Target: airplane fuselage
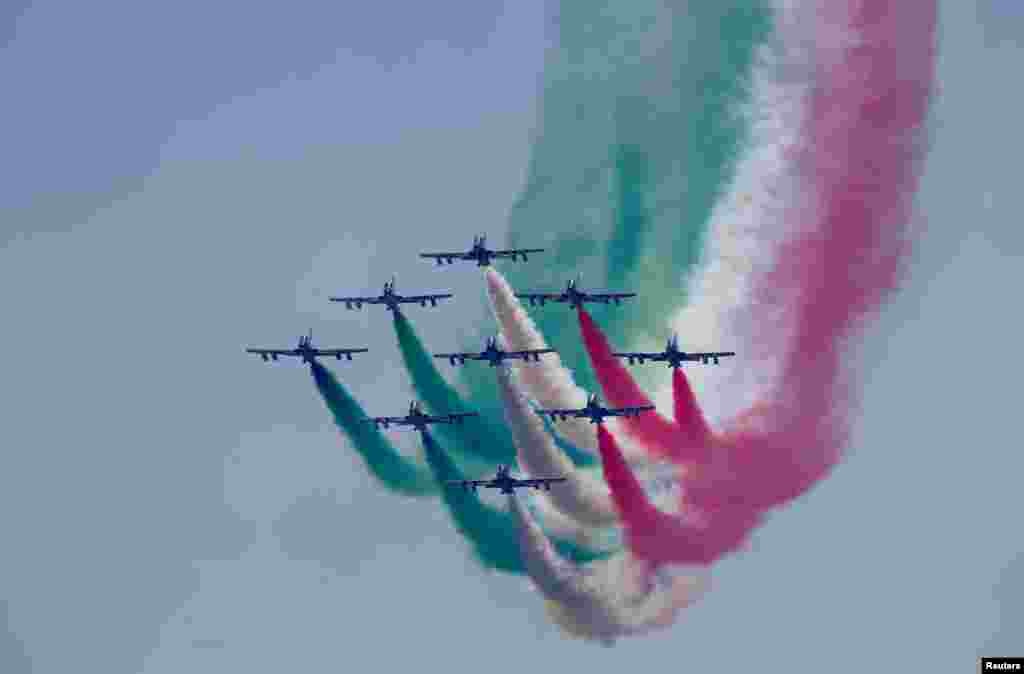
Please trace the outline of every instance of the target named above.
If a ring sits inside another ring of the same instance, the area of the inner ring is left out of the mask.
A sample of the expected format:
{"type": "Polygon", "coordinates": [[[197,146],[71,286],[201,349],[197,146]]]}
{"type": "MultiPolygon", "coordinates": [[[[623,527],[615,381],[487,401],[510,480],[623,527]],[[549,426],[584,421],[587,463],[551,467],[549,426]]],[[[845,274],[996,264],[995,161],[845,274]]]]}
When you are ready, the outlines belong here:
{"type": "Polygon", "coordinates": [[[515,481],[507,476],[502,476],[495,479],[491,483],[493,487],[498,488],[500,493],[505,494],[515,494],[515,481]]]}
{"type": "Polygon", "coordinates": [[[503,464],[498,466],[495,478],[484,481],[455,481],[460,483],[465,490],[476,492],[479,487],[497,489],[503,494],[514,494],[517,488],[533,488],[550,490],[552,481],[560,481],[564,478],[553,478],[537,480],[522,480],[515,478],[510,474],[511,467],[503,464]]]}
{"type": "Polygon", "coordinates": [[[477,243],[469,254],[469,259],[475,259],[478,267],[483,267],[490,266],[492,255],[490,251],[481,245],[477,243]]]}
{"type": "Polygon", "coordinates": [[[390,287],[386,286],[382,295],[381,298],[387,310],[397,313],[399,310],[399,304],[398,300],[402,297],[393,292],[390,287]]]}
{"type": "Polygon", "coordinates": [[[506,472],[500,472],[488,485],[492,488],[497,488],[501,494],[514,494],[516,489],[529,486],[512,477],[506,472]]]}
{"type": "Polygon", "coordinates": [[[426,431],[429,423],[427,415],[418,412],[408,415],[408,423],[415,429],[421,431],[426,431]]]}
{"type": "Polygon", "coordinates": [[[685,353],[680,351],[676,348],[669,346],[664,354],[664,360],[667,361],[668,367],[675,369],[681,367],[681,364],[688,359],[685,353]]]}
{"type": "Polygon", "coordinates": [[[601,424],[606,417],[611,415],[609,414],[607,409],[595,403],[588,403],[585,409],[588,418],[591,424],[601,424]]]}

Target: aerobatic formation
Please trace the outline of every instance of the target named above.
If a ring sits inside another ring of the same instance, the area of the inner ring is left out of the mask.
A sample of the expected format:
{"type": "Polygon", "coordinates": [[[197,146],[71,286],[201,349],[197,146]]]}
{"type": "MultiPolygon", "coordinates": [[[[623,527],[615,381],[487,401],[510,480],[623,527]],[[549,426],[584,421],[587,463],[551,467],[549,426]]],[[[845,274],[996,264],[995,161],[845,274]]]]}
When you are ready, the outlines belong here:
{"type": "MultiPolygon", "coordinates": [[[[529,578],[551,620],[568,636],[610,645],[618,639],[669,627],[707,588],[711,566],[728,555],[743,555],[764,519],[819,484],[844,456],[856,389],[844,350],[898,284],[910,240],[913,204],[926,145],[922,140],[934,78],[935,1],[896,4],[885,0],[825,0],[773,4],[751,0],[749,13],[727,21],[693,8],[693,18],[735,31],[720,92],[689,112],[703,121],[693,138],[715,138],[733,149],[711,148],[689,159],[684,211],[651,209],[635,198],[639,190],[670,191],[676,176],[643,159],[644,147],[617,155],[615,221],[611,234],[537,223],[524,215],[537,190],[531,181],[513,213],[509,240],[544,245],[491,250],[481,234],[466,251],[420,253],[440,266],[466,260],[481,268],[498,334],[487,338],[483,350],[431,352],[421,342],[401,305],[437,306],[452,293],[397,294],[393,277],[378,296],[329,297],[353,310],[372,303],[387,307],[416,398],[405,416],[371,417],[317,357],[351,360],[366,347],[316,348],[309,333],[292,349],[248,348],[265,361],[293,355],[307,364],[333,420],[383,489],[406,496],[439,498],[483,567],[529,578]],[[409,457],[380,432],[393,426],[419,430],[423,455],[409,457]],[[585,239],[589,273],[602,261],[609,292],[583,288],[576,264],[585,239]],[[528,255],[548,253],[556,262],[539,269],[519,264],[508,279],[493,267],[493,261],[528,262],[528,255]],[[452,367],[476,360],[491,367],[454,368],[462,386],[448,383],[437,364],[445,359],[452,367]],[[574,275],[561,290],[518,292],[512,286],[550,287],[574,275]],[[508,503],[481,500],[479,488],[495,489],[508,503]],[[574,312],[543,309],[547,303],[568,304],[574,312]],[[678,335],[701,350],[681,349],[678,335]],[[723,104],[747,112],[724,115],[723,104]],[[648,362],[668,367],[629,369],[648,362]]],[[[704,30],[686,39],[711,45],[716,31],[704,30]]],[[[664,152],[674,139],[664,138],[646,150],[664,152]]],[[[687,73],[705,79],[706,61],[687,73]]]]}

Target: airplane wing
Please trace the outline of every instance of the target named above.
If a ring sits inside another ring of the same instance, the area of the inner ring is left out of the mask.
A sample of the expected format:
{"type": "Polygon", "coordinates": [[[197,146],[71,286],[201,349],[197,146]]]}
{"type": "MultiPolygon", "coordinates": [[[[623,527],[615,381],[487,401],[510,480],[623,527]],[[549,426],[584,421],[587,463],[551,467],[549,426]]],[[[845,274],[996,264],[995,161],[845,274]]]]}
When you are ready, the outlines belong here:
{"type": "Polygon", "coordinates": [[[521,299],[526,299],[533,305],[539,302],[542,306],[546,302],[563,302],[567,301],[566,295],[562,293],[516,293],[515,296],[521,299]]]}
{"type": "Polygon", "coordinates": [[[636,352],[617,352],[612,355],[619,357],[628,358],[630,362],[637,361],[643,362],[644,360],[661,361],[667,358],[666,354],[663,352],[658,353],[636,352]]]}
{"type": "Polygon", "coordinates": [[[459,486],[463,488],[468,488],[475,489],[482,486],[485,487],[489,485],[491,481],[489,480],[450,480],[445,482],[446,486],[459,486]]]}
{"type": "Polygon", "coordinates": [[[442,353],[440,354],[434,354],[434,358],[441,358],[449,360],[454,365],[458,364],[460,361],[471,360],[482,360],[483,358],[482,354],[478,353],[442,353]]]}
{"type": "Polygon", "coordinates": [[[461,413],[453,413],[429,418],[431,422],[448,423],[452,423],[461,424],[464,419],[468,417],[475,417],[480,415],[476,412],[465,412],[461,413]]]}
{"type": "Polygon", "coordinates": [[[623,299],[635,297],[637,293],[582,293],[584,301],[595,302],[601,302],[606,304],[612,301],[618,304],[623,299]]]}
{"type": "Polygon", "coordinates": [[[359,308],[361,304],[379,304],[384,302],[383,297],[358,297],[355,296],[351,297],[329,297],[329,301],[336,302],[344,302],[351,309],[354,304],[355,308],[359,308]]]}
{"type": "Polygon", "coordinates": [[[713,361],[717,365],[719,358],[735,356],[735,352],[699,352],[688,354],[690,360],[698,360],[706,364],[710,361],[713,361]]]}
{"type": "Polygon", "coordinates": [[[516,480],[517,486],[535,487],[534,488],[544,487],[550,484],[568,481],[566,477],[559,477],[555,478],[533,478],[516,480]]]}
{"type": "Polygon", "coordinates": [[[313,352],[315,356],[333,356],[340,359],[343,356],[350,356],[351,354],[368,352],[368,348],[342,348],[340,349],[314,349],[313,352]]]}
{"type": "Polygon", "coordinates": [[[518,358],[527,361],[532,360],[537,360],[539,355],[547,353],[554,353],[555,349],[538,349],[518,351],[508,351],[503,353],[506,358],[518,358]]]}
{"type": "Polygon", "coordinates": [[[397,303],[401,304],[416,303],[424,303],[428,301],[435,305],[437,300],[450,298],[454,295],[450,293],[437,293],[435,294],[430,294],[407,296],[401,296],[400,298],[396,298],[397,303]]]}
{"type": "Polygon", "coordinates": [[[446,260],[463,259],[466,255],[465,250],[460,252],[447,252],[425,253],[419,253],[420,258],[446,260]]]}
{"type": "Polygon", "coordinates": [[[367,423],[373,423],[378,427],[382,426],[386,428],[390,425],[394,424],[397,425],[409,425],[410,423],[407,417],[373,417],[362,420],[367,423]]]}
{"type": "Polygon", "coordinates": [[[553,421],[557,421],[558,419],[575,418],[580,418],[586,415],[585,410],[575,409],[539,409],[535,412],[542,416],[549,416],[553,421]]]}
{"type": "Polygon", "coordinates": [[[526,254],[544,252],[545,249],[536,249],[524,248],[522,249],[505,249],[492,251],[492,256],[497,257],[508,257],[514,260],[518,257],[521,257],[525,262],[526,258],[526,254]]]}
{"type": "Polygon", "coordinates": [[[257,349],[247,348],[245,352],[256,354],[263,356],[269,355],[270,356],[298,356],[300,355],[298,351],[294,349],[257,349]]]}
{"type": "Polygon", "coordinates": [[[647,405],[645,406],[633,406],[620,408],[610,409],[607,410],[607,415],[612,416],[633,417],[637,416],[642,412],[649,411],[655,409],[655,405],[647,405]]]}

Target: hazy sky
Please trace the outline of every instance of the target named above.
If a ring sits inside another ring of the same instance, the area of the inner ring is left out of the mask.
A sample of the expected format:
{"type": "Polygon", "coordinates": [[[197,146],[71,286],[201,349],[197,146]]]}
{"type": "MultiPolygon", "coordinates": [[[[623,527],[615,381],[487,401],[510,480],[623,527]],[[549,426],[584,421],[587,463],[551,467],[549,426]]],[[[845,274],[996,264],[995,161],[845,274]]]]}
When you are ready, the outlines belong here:
{"type": "Polygon", "coordinates": [[[934,145],[920,205],[928,224],[905,289],[890,305],[860,354],[865,403],[851,457],[829,481],[757,533],[754,551],[720,564],[715,589],[672,630],[607,650],[562,639],[523,580],[478,571],[437,500],[409,501],[382,491],[339,437],[304,368],[245,358],[243,347],[288,345],[309,326],[324,345],[371,347],[369,357],[331,367],[372,413],[397,413],[411,395],[384,311],[347,312],[325,301],[328,293],[375,290],[395,271],[401,287],[456,292],[457,301],[441,310],[408,312],[430,347],[450,348],[472,333],[484,291],[473,269],[437,269],[414,258],[428,244],[460,245],[478,230],[498,236],[525,174],[551,8],[537,0],[421,3],[290,3],[288,11],[241,3],[36,0],[0,7],[0,81],[5,82],[0,122],[0,257],[5,365],[0,383],[0,671],[11,674],[335,671],[356,666],[388,671],[441,666],[505,673],[523,669],[504,654],[555,667],[611,672],[630,666],[708,670],[727,656],[732,666],[813,673],[826,658],[852,674],[895,663],[949,673],[969,671],[978,652],[1020,653],[1024,580],[1019,518],[1020,441],[1008,422],[1017,411],[1020,265],[1024,239],[1017,214],[1024,11],[1018,2],[942,2],[941,94],[934,113],[934,145]]]}

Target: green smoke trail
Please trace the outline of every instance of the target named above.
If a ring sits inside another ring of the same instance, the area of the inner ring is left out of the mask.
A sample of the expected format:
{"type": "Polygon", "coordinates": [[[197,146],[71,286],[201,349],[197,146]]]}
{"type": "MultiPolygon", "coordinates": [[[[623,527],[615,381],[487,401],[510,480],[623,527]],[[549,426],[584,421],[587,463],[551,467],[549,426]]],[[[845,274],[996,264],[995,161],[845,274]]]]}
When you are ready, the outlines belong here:
{"type": "MultiPolygon", "coordinates": [[[[641,296],[618,307],[594,307],[593,315],[616,345],[627,349],[637,333],[645,330],[661,338],[666,314],[686,301],[685,275],[699,259],[711,209],[734,170],[735,161],[746,140],[747,122],[736,110],[749,100],[748,81],[757,50],[771,35],[772,13],[766,0],[724,0],[712,3],[687,3],[684,9],[670,8],[655,0],[619,0],[598,4],[581,0],[561,2],[559,48],[546,65],[540,133],[531,152],[527,182],[510,214],[510,245],[544,245],[544,262],[502,267],[517,291],[562,288],[568,278],[582,271],[584,286],[637,291],[641,296]]],[[[598,390],[569,312],[548,307],[531,312],[548,340],[574,372],[577,383],[590,390],[598,390]]]]}
{"type": "Polygon", "coordinates": [[[620,175],[616,222],[646,237],[642,264],[622,265],[619,271],[614,254],[609,250],[609,278],[621,278],[621,284],[637,290],[641,295],[603,323],[613,343],[620,344],[640,331],[663,339],[665,312],[683,305],[687,299],[686,274],[699,261],[712,210],[733,176],[737,161],[748,141],[749,119],[740,112],[751,99],[750,81],[758,49],[767,43],[772,33],[773,12],[763,0],[734,0],[724,3],[693,3],[685,20],[713,38],[690,41],[670,59],[685,59],[688,67],[679,74],[671,91],[676,100],[670,104],[666,119],[659,119],[658,102],[649,98],[637,99],[620,117],[620,127],[639,157],[624,165],[620,175]]]}
{"type": "Polygon", "coordinates": [[[632,272],[640,262],[644,251],[644,241],[650,236],[654,221],[646,209],[645,192],[650,180],[647,154],[642,147],[620,144],[615,147],[614,196],[612,206],[614,214],[610,236],[607,245],[605,280],[609,288],[624,288],[632,272]]]}
{"type": "MultiPolygon", "coordinates": [[[[520,555],[517,525],[510,512],[484,504],[475,493],[459,488],[442,488],[442,497],[459,532],[471,543],[480,562],[486,567],[515,574],[525,574],[525,568],[520,555]]],[[[422,436],[426,459],[437,481],[441,483],[447,480],[463,480],[467,478],[427,431],[422,436]]],[[[590,551],[565,541],[552,541],[556,548],[564,556],[578,563],[584,563],[609,557],[612,551],[590,551]]]]}
{"type": "Polygon", "coordinates": [[[312,365],[312,375],[318,390],[333,417],[338,428],[345,433],[372,473],[387,488],[395,492],[412,496],[423,496],[437,493],[438,487],[428,467],[405,456],[382,435],[373,424],[364,422],[367,416],[361,407],[329,370],[314,361],[312,365]]]}
{"type": "Polygon", "coordinates": [[[438,431],[443,434],[447,442],[459,448],[460,452],[494,462],[513,462],[516,452],[510,436],[499,415],[495,420],[493,408],[474,408],[467,404],[453,387],[444,378],[437,369],[431,354],[427,352],[408,319],[398,311],[393,314],[393,323],[403,361],[410,375],[417,395],[433,414],[475,411],[479,412],[479,417],[466,418],[462,424],[448,424],[439,426],[438,431]]]}

